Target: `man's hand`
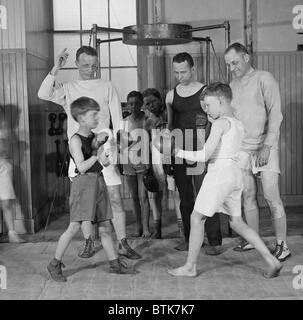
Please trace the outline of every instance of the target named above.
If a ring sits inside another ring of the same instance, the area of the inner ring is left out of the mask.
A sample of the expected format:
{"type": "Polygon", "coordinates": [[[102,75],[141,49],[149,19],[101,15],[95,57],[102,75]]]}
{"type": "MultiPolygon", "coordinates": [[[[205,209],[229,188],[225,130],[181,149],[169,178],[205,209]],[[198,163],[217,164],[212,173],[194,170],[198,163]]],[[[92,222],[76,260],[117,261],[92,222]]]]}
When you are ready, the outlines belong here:
{"type": "Polygon", "coordinates": [[[55,62],[55,64],[51,72],[52,75],[56,75],[61,68],[64,67],[67,61],[69,54],[67,51],[67,48],[66,48],[56,57],[55,62]]]}
{"type": "Polygon", "coordinates": [[[269,146],[264,144],[260,151],[259,151],[258,155],[256,159],[256,167],[262,167],[267,165],[269,159],[270,153],[270,151],[271,147],[269,146]]]}

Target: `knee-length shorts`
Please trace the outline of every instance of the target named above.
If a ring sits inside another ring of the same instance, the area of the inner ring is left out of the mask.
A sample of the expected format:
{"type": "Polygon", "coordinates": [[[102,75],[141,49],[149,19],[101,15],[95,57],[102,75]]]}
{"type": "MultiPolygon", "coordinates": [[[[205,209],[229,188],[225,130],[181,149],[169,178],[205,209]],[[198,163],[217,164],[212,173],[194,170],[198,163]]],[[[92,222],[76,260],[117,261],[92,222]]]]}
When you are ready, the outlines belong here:
{"type": "Polygon", "coordinates": [[[260,167],[256,166],[256,161],[258,153],[255,151],[247,151],[241,150],[239,154],[239,165],[243,170],[247,170],[251,172],[255,175],[259,173],[259,172],[266,171],[274,172],[280,174],[279,155],[279,151],[277,148],[273,148],[270,150],[270,154],[267,165],[260,167]]]}
{"type": "Polygon", "coordinates": [[[226,164],[218,163],[208,165],[208,170],[196,199],[194,210],[208,217],[212,217],[217,212],[221,212],[233,216],[241,216],[241,197],[243,189],[242,175],[241,170],[235,162],[231,160],[233,162],[226,164]]]}
{"type": "Polygon", "coordinates": [[[71,186],[69,203],[70,207],[70,222],[75,222],[90,221],[93,223],[97,223],[109,220],[113,217],[112,213],[108,194],[105,182],[103,176],[95,173],[87,173],[76,176],[72,179],[71,186]]]}

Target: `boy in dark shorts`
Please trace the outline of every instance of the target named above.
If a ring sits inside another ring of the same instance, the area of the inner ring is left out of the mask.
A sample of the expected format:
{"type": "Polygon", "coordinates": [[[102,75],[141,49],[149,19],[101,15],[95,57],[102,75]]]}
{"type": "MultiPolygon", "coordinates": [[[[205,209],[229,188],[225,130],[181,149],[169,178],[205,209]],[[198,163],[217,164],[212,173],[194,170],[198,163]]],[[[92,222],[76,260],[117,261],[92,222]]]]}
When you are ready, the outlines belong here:
{"type": "Polygon", "coordinates": [[[103,247],[105,251],[110,264],[110,273],[123,273],[127,270],[125,263],[121,261],[116,252],[111,234],[112,230],[111,223],[112,213],[109,209],[110,207],[106,187],[102,173],[103,168],[98,159],[97,154],[97,150],[92,148],[92,143],[95,135],[90,131],[98,126],[98,115],[100,108],[96,101],[87,97],[82,97],[72,102],[70,111],[72,116],[79,124],[79,129],[75,135],[71,137],[69,143],[70,153],[76,165],[76,172],[78,175],[74,177],[71,183],[70,198],[70,224],[66,231],[62,234],[59,240],[56,251],[55,256],[48,265],[47,268],[51,276],[54,281],[63,282],[67,281],[66,277],[62,274],[62,267],[65,267],[62,262],[62,258],[70,243],[81,227],[85,229],[92,228],[92,222],[99,223],[99,230],[103,247]]]}

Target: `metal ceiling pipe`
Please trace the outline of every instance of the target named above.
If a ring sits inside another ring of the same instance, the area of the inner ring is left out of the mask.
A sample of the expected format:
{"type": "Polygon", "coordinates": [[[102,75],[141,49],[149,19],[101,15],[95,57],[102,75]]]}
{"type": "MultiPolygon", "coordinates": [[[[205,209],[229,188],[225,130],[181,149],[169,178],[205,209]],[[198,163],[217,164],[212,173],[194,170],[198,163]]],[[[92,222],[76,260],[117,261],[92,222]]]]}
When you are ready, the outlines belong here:
{"type": "Polygon", "coordinates": [[[229,28],[229,23],[228,21],[224,21],[224,23],[220,24],[205,26],[193,28],[190,29],[183,32],[189,32],[204,31],[208,30],[224,28],[227,29],[229,28]]]}
{"type": "Polygon", "coordinates": [[[97,31],[111,32],[116,33],[120,33],[133,34],[137,33],[134,30],[130,29],[125,29],[127,28],[121,29],[113,28],[101,27],[97,26],[97,31]]]}
{"type": "Polygon", "coordinates": [[[93,46],[96,49],[98,58],[98,65],[96,73],[97,78],[101,78],[101,65],[100,48],[100,43],[97,37],[97,32],[98,28],[97,24],[93,24],[92,30],[93,46]]]}

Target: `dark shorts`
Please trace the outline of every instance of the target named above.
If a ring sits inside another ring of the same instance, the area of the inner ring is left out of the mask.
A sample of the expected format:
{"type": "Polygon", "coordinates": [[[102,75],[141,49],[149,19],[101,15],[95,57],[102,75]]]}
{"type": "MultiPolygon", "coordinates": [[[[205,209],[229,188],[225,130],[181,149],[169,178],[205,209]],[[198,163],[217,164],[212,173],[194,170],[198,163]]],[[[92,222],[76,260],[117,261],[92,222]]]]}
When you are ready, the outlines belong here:
{"type": "Polygon", "coordinates": [[[103,176],[96,173],[85,173],[72,178],[69,203],[70,207],[70,222],[75,222],[90,221],[94,223],[102,222],[109,220],[113,218],[110,204],[105,182],[103,176]]]}

